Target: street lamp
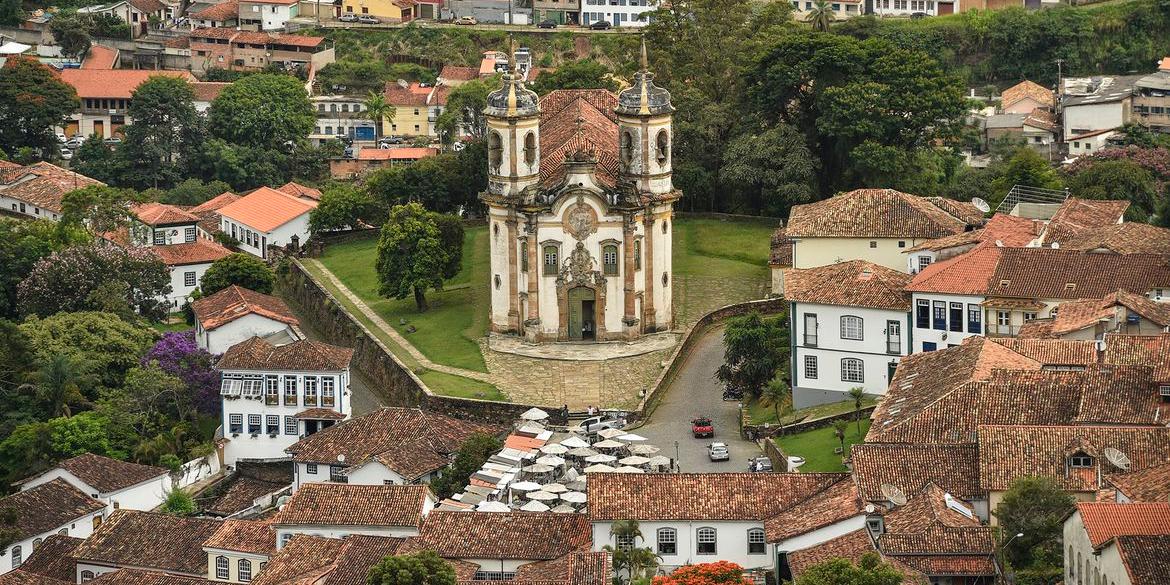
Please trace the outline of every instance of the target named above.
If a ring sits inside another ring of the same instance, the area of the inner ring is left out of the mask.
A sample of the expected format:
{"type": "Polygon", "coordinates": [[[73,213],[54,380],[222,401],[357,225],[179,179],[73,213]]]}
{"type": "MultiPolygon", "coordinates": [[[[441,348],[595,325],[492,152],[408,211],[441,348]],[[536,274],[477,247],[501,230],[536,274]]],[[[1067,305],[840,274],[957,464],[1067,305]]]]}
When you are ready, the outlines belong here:
{"type": "Polygon", "coordinates": [[[679,441],[675,440],[674,445],[676,453],[675,462],[675,466],[677,471],[681,472],[681,466],[679,458],[679,441]]]}
{"type": "Polygon", "coordinates": [[[1023,535],[1025,534],[1021,532],[1016,534],[1007,540],[1000,548],[1001,551],[1007,547],[1014,539],[1025,536],[1023,535]]]}

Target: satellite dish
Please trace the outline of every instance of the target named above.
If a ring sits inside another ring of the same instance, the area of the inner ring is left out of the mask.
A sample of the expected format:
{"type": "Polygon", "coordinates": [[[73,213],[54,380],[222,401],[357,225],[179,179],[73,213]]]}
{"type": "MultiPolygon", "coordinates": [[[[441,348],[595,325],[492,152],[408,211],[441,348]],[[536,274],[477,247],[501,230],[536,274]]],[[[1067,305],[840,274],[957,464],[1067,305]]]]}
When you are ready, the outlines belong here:
{"type": "Polygon", "coordinates": [[[1131,461],[1125,453],[1115,448],[1109,447],[1104,449],[1104,456],[1111,464],[1120,469],[1127,470],[1131,467],[1131,461]]]}
{"type": "Polygon", "coordinates": [[[409,88],[410,83],[403,79],[398,79],[397,81],[397,85],[402,88],[405,89],[409,88]]]}
{"type": "Polygon", "coordinates": [[[901,489],[891,484],[886,483],[880,486],[881,492],[886,499],[896,506],[906,505],[908,499],[901,489]]]}
{"type": "Polygon", "coordinates": [[[996,247],[1003,247],[1004,245],[1002,241],[997,239],[995,242],[996,247]]]}
{"type": "Polygon", "coordinates": [[[971,204],[984,213],[988,213],[991,209],[987,201],[978,197],[976,197],[971,200],[971,204]]]}
{"type": "Polygon", "coordinates": [[[344,454],[339,454],[337,457],[337,461],[343,463],[345,462],[346,458],[344,454]]]}
{"type": "Polygon", "coordinates": [[[864,508],[866,513],[868,514],[872,514],[876,511],[876,507],[872,504],[866,504],[865,508],[864,508]]]}
{"type": "Polygon", "coordinates": [[[1060,247],[1059,243],[1058,242],[1054,242],[1051,244],[1051,248],[1055,249],[1059,249],[1060,247]]]}

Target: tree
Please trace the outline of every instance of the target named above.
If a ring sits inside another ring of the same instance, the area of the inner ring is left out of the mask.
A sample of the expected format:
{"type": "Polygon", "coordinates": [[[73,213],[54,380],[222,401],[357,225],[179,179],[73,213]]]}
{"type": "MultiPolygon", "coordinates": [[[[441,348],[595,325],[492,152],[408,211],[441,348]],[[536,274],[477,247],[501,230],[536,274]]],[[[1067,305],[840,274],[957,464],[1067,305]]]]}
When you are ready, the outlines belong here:
{"type": "Polygon", "coordinates": [[[1035,187],[1047,189],[1061,189],[1061,182],[1055,170],[1051,164],[1030,147],[1025,146],[1017,149],[1007,161],[1003,174],[992,182],[991,204],[993,208],[1000,203],[1014,186],[1020,186],[1035,187]]]}
{"type": "Polygon", "coordinates": [[[395,114],[395,107],[387,102],[383,93],[379,92],[375,92],[370,90],[364,104],[366,117],[374,123],[376,143],[381,140],[383,124],[386,118],[393,118],[395,114]]]}
{"type": "Polygon", "coordinates": [[[861,434],[861,411],[865,396],[865,392],[863,387],[851,387],[848,393],[851,399],[853,400],[855,409],[855,419],[857,423],[858,435],[860,438],[861,434]]]}
{"type": "Polygon", "coordinates": [[[68,417],[72,415],[74,407],[88,405],[82,389],[91,386],[95,381],[90,364],[83,357],[64,353],[57,353],[41,359],[37,370],[33,374],[30,382],[25,384],[23,388],[33,393],[39,401],[47,407],[49,417],[68,417]]]}
{"type": "Polygon", "coordinates": [[[179,182],[185,174],[179,162],[187,162],[202,142],[203,137],[202,118],[194,107],[194,93],[188,81],[178,77],[157,75],[150,77],[134,90],[127,114],[135,122],[126,128],[124,141],[117,153],[126,163],[126,175],[122,182],[139,189],[169,187],[179,182]]]}
{"type": "Polygon", "coordinates": [[[807,21],[815,31],[828,32],[832,23],[837,18],[828,0],[814,0],[813,6],[807,16],[807,21]]]}
{"type": "Polygon", "coordinates": [[[864,554],[855,565],[850,559],[838,558],[814,565],[805,570],[796,581],[794,585],[900,585],[904,579],[904,575],[891,565],[884,563],[876,553],[870,552],[864,554]]]}
{"type": "Polygon", "coordinates": [[[369,569],[367,582],[371,585],[455,585],[457,581],[454,568],[433,551],[425,550],[408,555],[388,556],[369,569]]]}
{"type": "Polygon", "coordinates": [[[743,389],[748,395],[758,398],[764,385],[783,371],[789,353],[788,344],[788,332],[785,315],[764,318],[758,313],[754,312],[729,321],[724,332],[724,364],[716,371],[716,377],[723,383],[729,386],[743,389]]]}
{"type": "Polygon", "coordinates": [[[436,213],[429,215],[439,230],[439,236],[442,248],[447,259],[442,274],[444,279],[450,279],[456,276],[461,269],[465,234],[462,220],[455,215],[436,213]]]}
{"type": "Polygon", "coordinates": [[[20,24],[23,18],[22,3],[18,0],[2,0],[0,3],[0,25],[11,26],[16,26],[20,24]]]}
{"type": "Polygon", "coordinates": [[[620,88],[618,82],[614,79],[612,71],[609,67],[593,59],[585,59],[577,61],[571,61],[551,72],[542,73],[532,85],[531,89],[542,96],[559,89],[605,89],[616,93],[620,88]]]}
{"type": "Polygon", "coordinates": [[[183,382],[197,409],[204,414],[216,414],[220,407],[219,385],[220,375],[213,367],[214,359],[211,354],[197,345],[194,330],[180,331],[165,333],[146,353],[140,362],[144,365],[154,363],[165,373],[175,376],[183,382]]]}
{"type": "Polygon", "coordinates": [[[1151,172],[1131,160],[1119,159],[1117,160],[1100,160],[1089,166],[1079,168],[1077,173],[1069,175],[1067,186],[1071,196],[1089,199],[1116,199],[1129,200],[1131,204],[1125,215],[1131,221],[1148,221],[1155,210],[1159,196],[1157,180],[1151,172]]]}
{"type": "Polygon", "coordinates": [[[58,225],[60,229],[84,227],[96,234],[101,234],[114,231],[129,224],[132,216],[130,208],[133,203],[143,201],[137,192],[130,190],[98,185],[92,185],[66,193],[62,200],[62,216],[58,225]]]}
{"type": "Polygon", "coordinates": [[[640,530],[638,520],[622,520],[614,522],[611,526],[610,534],[620,546],[604,545],[604,549],[612,554],[613,560],[613,570],[616,578],[620,579],[623,572],[625,573],[624,583],[631,583],[646,578],[658,565],[659,557],[649,548],[637,546],[638,539],[645,540],[640,530]],[[629,542],[631,546],[621,546],[621,542],[629,542]]]}
{"type": "Polygon", "coordinates": [[[103,137],[95,133],[86,138],[82,144],[74,154],[73,158],[70,162],[71,169],[78,173],[108,184],[120,184],[123,171],[123,159],[115,153],[113,149],[105,143],[103,137]]]}
{"type": "Polygon", "coordinates": [[[63,18],[61,22],[53,22],[52,31],[55,41],[60,45],[62,54],[78,61],[83,60],[92,46],[92,41],[86,28],[78,21],[63,18]]]}
{"type": "Polygon", "coordinates": [[[1055,564],[1058,570],[1062,557],[1060,545],[1064,518],[1074,510],[1075,502],[1073,497],[1061,489],[1053,478],[1026,476],[1014,480],[993,512],[998,521],[1004,535],[1011,535],[1004,552],[1012,567],[1023,569],[1041,570],[1055,564]],[[1017,534],[1024,536],[1010,538],[1017,534]]]}
{"type": "Polygon", "coordinates": [[[843,456],[845,452],[845,442],[848,425],[846,420],[842,419],[837,419],[832,421],[832,425],[834,430],[834,434],[840,442],[840,448],[843,456]]]}
{"type": "Polygon", "coordinates": [[[418,311],[423,312],[429,308],[425,295],[427,288],[442,290],[444,272],[447,268],[450,259],[448,251],[444,248],[440,230],[430,213],[417,203],[394,206],[387,222],[382,228],[379,240],[376,267],[380,282],[379,295],[402,300],[413,294],[418,311]]]}
{"type": "MultiPolygon", "coordinates": [[[[18,314],[17,289],[19,282],[29,274],[37,262],[62,247],[57,228],[52,222],[45,220],[30,221],[11,218],[0,218],[0,318],[14,317],[18,314]]],[[[64,235],[68,238],[80,237],[76,234],[67,231],[64,235]]]]}
{"type": "Polygon", "coordinates": [[[80,102],[73,87],[59,79],[48,66],[41,64],[34,59],[22,57],[9,57],[0,72],[0,142],[9,153],[21,148],[40,149],[42,153],[56,153],[57,141],[53,132],[54,127],[64,124],[67,117],[80,108],[80,102]]]}
{"type": "Polygon", "coordinates": [[[275,282],[275,274],[262,259],[246,253],[234,253],[212,263],[205,273],[200,283],[201,292],[204,296],[208,296],[232,285],[235,285],[268,295],[272,292],[275,282]]]}
{"type": "Polygon", "coordinates": [[[461,444],[451,465],[442,475],[430,482],[430,487],[439,498],[446,498],[459,491],[466,485],[472,473],[478,470],[488,459],[502,448],[501,442],[493,436],[482,434],[475,434],[470,436],[461,444]]]}
{"type": "MultiPolygon", "coordinates": [[[[117,388],[122,386],[127,372],[138,365],[139,357],[155,342],[156,333],[145,325],[129,323],[107,313],[91,312],[71,312],[58,314],[45,318],[30,317],[19,325],[20,332],[25,336],[37,362],[44,363],[59,354],[66,354],[77,360],[87,362],[91,372],[101,376],[97,383],[107,388],[117,388]]],[[[97,398],[93,388],[81,385],[81,389],[87,401],[97,398]]]]}
{"type": "Polygon", "coordinates": [[[171,291],[169,270],[159,258],[149,250],[141,248],[124,249],[116,246],[90,244],[68,248],[39,260],[28,275],[17,287],[17,297],[23,314],[45,316],[60,312],[84,311],[109,306],[109,292],[114,289],[123,293],[122,299],[130,309],[149,319],[158,320],[165,317],[169,304],[164,300],[171,291]]]}
{"type": "Polygon", "coordinates": [[[466,82],[454,88],[448,96],[447,106],[436,120],[436,126],[443,134],[444,140],[452,142],[462,135],[470,136],[474,139],[482,139],[486,134],[486,122],[483,115],[488,95],[497,84],[494,80],[477,80],[466,82]]]}
{"type": "Polygon", "coordinates": [[[197,507],[192,497],[181,489],[176,488],[167,492],[164,500],[161,506],[161,513],[177,516],[193,516],[197,511],[197,507]]]}
{"type": "Polygon", "coordinates": [[[165,193],[159,200],[163,203],[182,206],[197,206],[226,192],[231,192],[231,186],[224,182],[215,180],[204,182],[195,178],[190,178],[176,185],[165,193]]]}
{"type": "Polygon", "coordinates": [[[309,225],[310,231],[315,234],[322,232],[343,230],[356,228],[362,223],[379,224],[385,211],[376,205],[372,197],[365,191],[346,185],[337,185],[324,190],[317,207],[310,212],[309,225]]]}
{"type": "Polygon", "coordinates": [[[762,391],[761,400],[772,406],[777,420],[777,424],[783,428],[784,419],[782,414],[792,410],[792,394],[791,389],[787,383],[783,380],[778,378],[773,378],[762,391]]]}
{"type": "Polygon", "coordinates": [[[787,216],[792,205],[806,203],[812,200],[817,164],[800,133],[790,125],[781,123],[760,133],[746,133],[732,140],[723,155],[721,178],[735,193],[735,211],[776,216],[787,216]]]}
{"type": "Polygon", "coordinates": [[[715,562],[681,566],[668,576],[657,576],[653,578],[652,585],[748,585],[752,582],[743,575],[743,568],[737,564],[727,561],[719,561],[715,562]]]}
{"type": "Polygon", "coordinates": [[[212,136],[234,144],[272,150],[288,151],[289,147],[305,140],[315,125],[315,114],[303,85],[297,78],[286,74],[264,74],[248,75],[225,88],[212,103],[209,114],[209,127],[212,136]]]}

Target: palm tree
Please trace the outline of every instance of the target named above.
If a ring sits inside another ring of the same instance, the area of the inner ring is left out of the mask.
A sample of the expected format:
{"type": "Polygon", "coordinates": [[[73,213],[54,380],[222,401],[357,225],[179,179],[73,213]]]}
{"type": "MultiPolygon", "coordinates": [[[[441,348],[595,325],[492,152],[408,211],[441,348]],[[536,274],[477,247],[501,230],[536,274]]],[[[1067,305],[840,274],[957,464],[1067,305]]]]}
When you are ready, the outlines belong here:
{"type": "Polygon", "coordinates": [[[859,437],[861,434],[860,413],[865,395],[864,389],[861,387],[854,387],[849,390],[849,396],[853,399],[855,408],[855,418],[857,422],[858,433],[859,437]]]}
{"type": "Polygon", "coordinates": [[[364,103],[366,118],[374,122],[375,126],[375,138],[376,144],[380,141],[384,118],[395,116],[395,108],[387,102],[383,94],[370,91],[367,98],[364,103]]]}
{"type": "Polygon", "coordinates": [[[783,413],[787,411],[791,408],[791,391],[787,384],[777,377],[770,381],[765,387],[761,396],[762,400],[771,405],[776,415],[777,423],[783,431],[783,413]]]}
{"type": "Polygon", "coordinates": [[[828,32],[831,24],[835,19],[835,14],[828,0],[814,0],[813,6],[807,16],[807,20],[815,30],[823,32],[828,32]]]}
{"type": "Polygon", "coordinates": [[[610,530],[610,534],[615,540],[618,546],[607,545],[603,548],[613,555],[613,568],[614,574],[619,576],[623,570],[627,572],[627,582],[635,579],[637,574],[645,570],[646,564],[654,560],[645,558],[646,553],[653,554],[649,549],[640,549],[636,547],[638,539],[644,539],[637,520],[621,520],[613,523],[610,530]],[[623,542],[629,542],[630,546],[622,546],[623,542]],[[638,551],[645,550],[645,553],[638,551]]]}
{"type": "Polygon", "coordinates": [[[844,456],[845,452],[845,441],[847,426],[847,421],[843,419],[838,419],[833,421],[834,433],[840,442],[842,455],[844,456]]]}
{"type": "Polygon", "coordinates": [[[655,571],[661,559],[662,558],[647,547],[641,547],[632,549],[626,552],[626,561],[631,582],[648,577],[655,571]]]}
{"type": "Polygon", "coordinates": [[[30,376],[31,381],[21,386],[22,390],[31,392],[41,401],[48,406],[52,417],[70,417],[74,406],[83,406],[89,404],[80,388],[92,384],[91,367],[87,361],[63,353],[59,353],[46,360],[40,362],[38,370],[30,376]]]}

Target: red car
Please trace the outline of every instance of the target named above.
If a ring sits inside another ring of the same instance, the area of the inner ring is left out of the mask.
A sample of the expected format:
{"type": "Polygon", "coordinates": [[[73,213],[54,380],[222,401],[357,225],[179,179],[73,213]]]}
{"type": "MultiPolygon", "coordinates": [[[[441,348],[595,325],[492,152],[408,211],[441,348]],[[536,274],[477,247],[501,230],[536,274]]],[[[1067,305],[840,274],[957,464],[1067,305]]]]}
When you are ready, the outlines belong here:
{"type": "Polygon", "coordinates": [[[692,432],[694,437],[698,438],[714,436],[714,428],[711,419],[703,417],[692,419],[692,432]]]}

